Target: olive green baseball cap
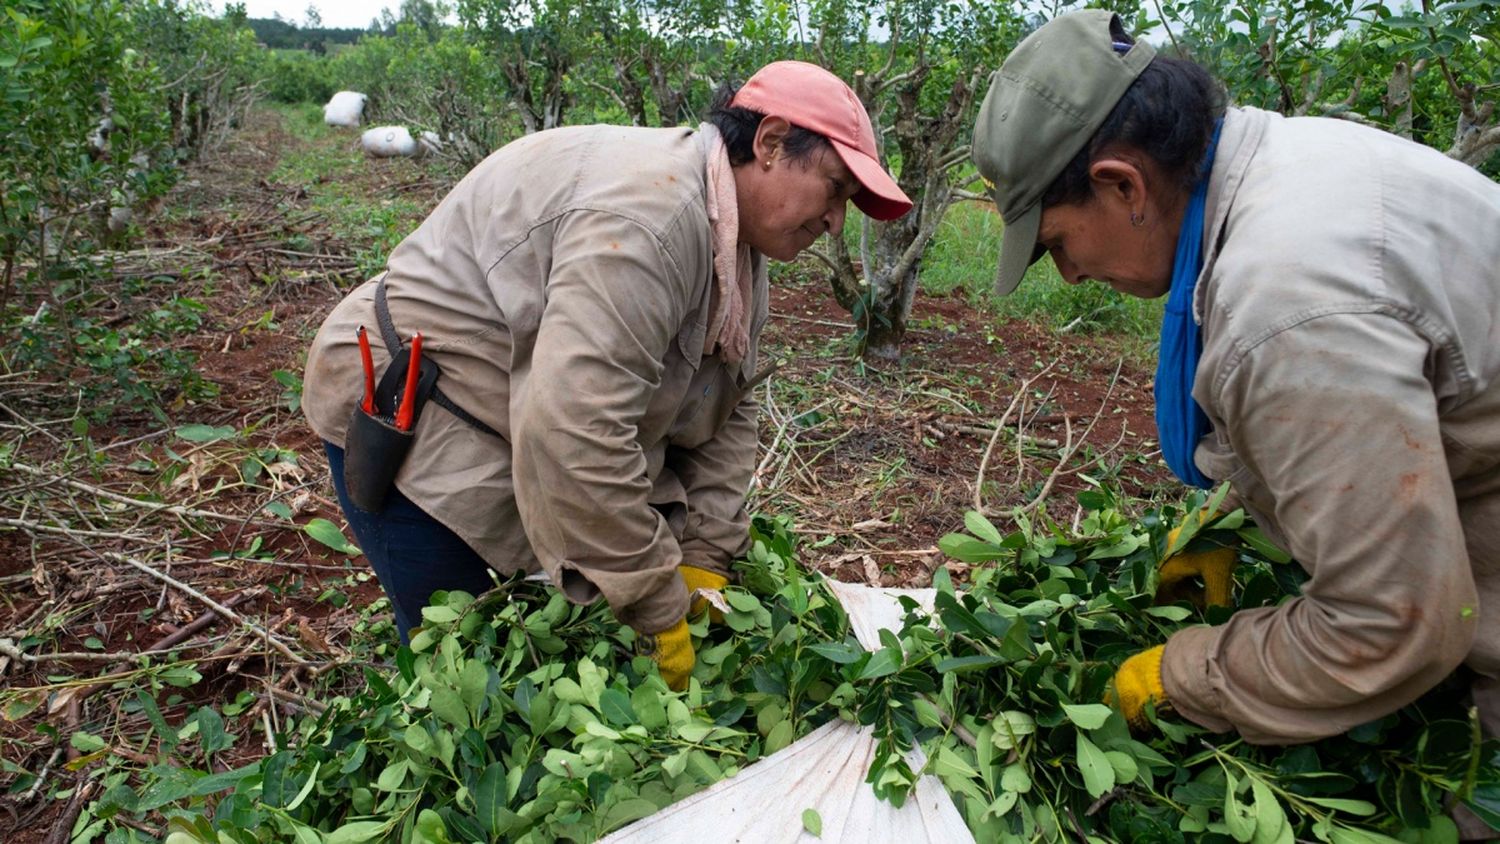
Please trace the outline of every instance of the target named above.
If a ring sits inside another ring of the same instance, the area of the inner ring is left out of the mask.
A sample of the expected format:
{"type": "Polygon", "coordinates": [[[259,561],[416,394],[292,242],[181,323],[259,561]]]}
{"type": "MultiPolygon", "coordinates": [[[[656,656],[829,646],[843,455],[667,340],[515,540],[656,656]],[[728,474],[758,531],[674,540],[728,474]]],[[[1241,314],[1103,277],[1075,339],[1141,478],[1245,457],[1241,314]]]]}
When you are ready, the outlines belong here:
{"type": "Polygon", "coordinates": [[[991,84],[976,121],[972,149],[973,160],[1005,222],[995,292],[1006,296],[1018,286],[1028,267],[1044,254],[1037,242],[1043,193],[1086,145],[1132,83],[1155,56],[1155,50],[1143,40],[1131,42],[1115,14],[1106,10],[1085,10],[1058,16],[1025,38],[991,77],[991,84]]]}

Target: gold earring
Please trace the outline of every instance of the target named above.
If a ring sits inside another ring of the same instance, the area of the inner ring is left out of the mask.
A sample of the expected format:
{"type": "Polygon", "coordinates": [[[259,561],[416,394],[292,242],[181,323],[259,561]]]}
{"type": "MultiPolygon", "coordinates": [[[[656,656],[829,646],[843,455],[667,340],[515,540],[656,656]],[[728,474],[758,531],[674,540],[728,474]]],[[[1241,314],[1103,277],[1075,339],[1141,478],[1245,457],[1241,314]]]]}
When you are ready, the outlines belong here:
{"type": "Polygon", "coordinates": [[[772,161],[769,159],[765,161],[763,166],[765,170],[769,171],[772,166],[772,161]]]}
{"type": "Polygon", "coordinates": [[[1130,216],[1130,222],[1133,227],[1139,227],[1143,225],[1145,221],[1144,215],[1137,215],[1136,213],[1132,212],[1130,216]]]}

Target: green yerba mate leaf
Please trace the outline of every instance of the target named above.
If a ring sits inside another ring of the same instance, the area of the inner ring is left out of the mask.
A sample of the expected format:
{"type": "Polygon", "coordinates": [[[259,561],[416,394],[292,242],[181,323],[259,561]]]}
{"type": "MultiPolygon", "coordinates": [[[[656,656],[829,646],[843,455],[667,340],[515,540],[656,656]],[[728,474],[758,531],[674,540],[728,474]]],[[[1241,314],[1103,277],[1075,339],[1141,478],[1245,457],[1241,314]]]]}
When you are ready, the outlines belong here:
{"type": "Polygon", "coordinates": [[[997,546],[1001,544],[1003,540],[999,531],[985,516],[975,510],[969,510],[964,515],[965,528],[975,537],[983,541],[997,546]]]}
{"type": "Polygon", "coordinates": [[[1102,727],[1114,710],[1103,704],[1069,704],[1062,707],[1070,721],[1081,729],[1092,730],[1102,727]]]}
{"type": "Polygon", "coordinates": [[[1081,732],[1075,735],[1076,743],[1076,759],[1088,794],[1094,798],[1098,798],[1115,786],[1115,772],[1104,753],[1086,737],[1081,732]]]}
{"type": "Polygon", "coordinates": [[[360,554],[360,549],[349,542],[339,527],[327,519],[319,517],[311,520],[302,528],[307,535],[321,544],[337,552],[352,556],[360,554]]]}
{"type": "Polygon", "coordinates": [[[803,828],[810,834],[815,837],[821,837],[822,829],[822,820],[818,810],[809,807],[802,812],[802,820],[803,828]]]}

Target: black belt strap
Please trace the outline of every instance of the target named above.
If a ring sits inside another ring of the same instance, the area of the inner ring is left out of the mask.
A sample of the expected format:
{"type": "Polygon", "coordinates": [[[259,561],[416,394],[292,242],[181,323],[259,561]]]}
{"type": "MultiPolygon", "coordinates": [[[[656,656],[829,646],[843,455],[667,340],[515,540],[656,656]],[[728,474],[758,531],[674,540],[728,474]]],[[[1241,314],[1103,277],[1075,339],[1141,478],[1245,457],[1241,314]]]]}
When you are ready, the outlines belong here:
{"type": "MultiPolygon", "coordinates": [[[[391,355],[395,355],[404,346],[395,327],[389,311],[386,295],[384,275],[377,284],[375,295],[375,308],[377,320],[384,344],[391,355]]],[[[461,421],[480,432],[503,438],[501,434],[465,410],[445,394],[440,387],[435,385],[430,396],[431,400],[448,411],[461,421]]]]}

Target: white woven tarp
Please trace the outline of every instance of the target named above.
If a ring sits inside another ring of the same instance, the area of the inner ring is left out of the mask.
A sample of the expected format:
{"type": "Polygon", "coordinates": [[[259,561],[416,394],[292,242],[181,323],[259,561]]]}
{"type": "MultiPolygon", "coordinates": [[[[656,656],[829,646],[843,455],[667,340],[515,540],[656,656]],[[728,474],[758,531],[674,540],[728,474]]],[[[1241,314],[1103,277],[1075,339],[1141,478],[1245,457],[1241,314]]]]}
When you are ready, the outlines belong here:
{"type": "MultiPolygon", "coordinates": [[[[865,780],[876,744],[872,729],[835,720],[733,776],[602,839],[600,844],[702,844],[706,842],[847,842],[851,844],[967,844],[974,839],[949,795],[935,776],[923,776],[900,809],[878,798],[865,780]],[[804,830],[803,812],[814,808],[821,819],[821,836],[815,837],[804,830]]],[[[871,649],[879,648],[878,629],[898,630],[904,613],[897,599],[904,594],[930,610],[935,590],[880,589],[830,581],[833,591],[848,612],[852,629],[862,644],[871,649]]],[[[920,750],[914,750],[906,759],[915,770],[926,763],[920,750]]]]}
{"type": "Polygon", "coordinates": [[[828,580],[827,584],[848,613],[850,626],[859,642],[869,651],[882,648],[877,631],[883,629],[899,632],[905,612],[898,600],[902,597],[912,598],[928,615],[932,613],[936,593],[936,589],[875,588],[859,584],[828,580]]]}
{"type": "MultiPolygon", "coordinates": [[[[702,844],[706,842],[740,842],[758,844],[776,842],[828,842],[912,844],[961,844],[974,841],[947,792],[933,776],[923,776],[900,810],[877,797],[865,778],[876,744],[871,728],[834,720],[782,750],[750,766],[734,776],[602,839],[600,844],[702,844]],[[804,830],[803,811],[815,808],[821,819],[821,837],[815,837],[804,830]]],[[[923,762],[919,754],[907,760],[916,767],[923,762]]]]}

